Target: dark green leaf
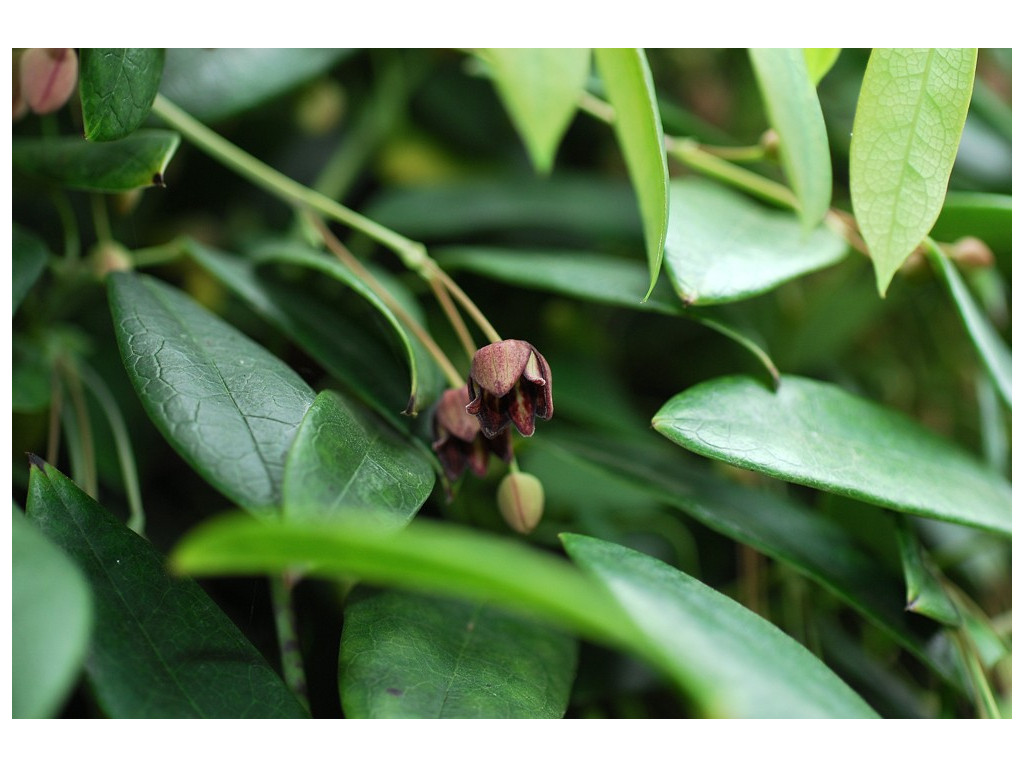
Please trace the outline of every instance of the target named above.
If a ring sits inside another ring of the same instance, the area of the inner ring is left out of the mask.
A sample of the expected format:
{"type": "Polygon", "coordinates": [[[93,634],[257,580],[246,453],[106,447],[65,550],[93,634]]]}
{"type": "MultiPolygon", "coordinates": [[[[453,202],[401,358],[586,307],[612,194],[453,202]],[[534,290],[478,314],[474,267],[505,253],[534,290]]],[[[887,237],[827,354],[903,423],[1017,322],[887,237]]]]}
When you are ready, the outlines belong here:
{"type": "Polygon", "coordinates": [[[108,716],[125,718],[216,718],[303,717],[304,710],[255,648],[192,580],[171,578],[160,555],[147,541],[134,534],[53,467],[39,463],[31,469],[28,509],[29,518],[68,553],[82,570],[92,590],[95,604],[95,631],[85,667],[97,699],[108,716]]]}
{"type": "Polygon", "coordinates": [[[653,426],[665,436],[692,451],[748,469],[907,512],[1010,535],[1010,484],[969,455],[901,414],[849,394],[833,385],[793,376],[783,377],[777,392],[770,392],[751,378],[735,376],[704,382],[670,399],[654,417],[653,426]]]}
{"type": "Polygon", "coordinates": [[[590,50],[586,48],[485,48],[476,52],[488,64],[498,92],[529,153],[535,169],[541,173],[550,173],[559,144],[577,109],[590,69],[590,50]]]}
{"type": "Polygon", "coordinates": [[[717,591],[658,560],[622,546],[575,534],[562,534],[563,544],[573,560],[603,583],[644,635],[664,668],[673,670],[706,715],[721,717],[874,717],[873,710],[820,660],[772,624],[717,591]]]}
{"type": "Polygon", "coordinates": [[[20,510],[14,509],[11,547],[12,569],[11,659],[12,663],[12,716],[16,718],[41,718],[55,716],[78,677],[88,644],[92,625],[92,602],[90,592],[81,572],[69,558],[27,521],[20,510]]]}
{"type": "Polygon", "coordinates": [[[286,453],[315,394],[287,365],[183,294],[155,280],[130,273],[114,273],[109,278],[110,305],[123,362],[150,418],[177,452],[217,489],[242,506],[257,508],[280,503],[286,453]]]}
{"type": "Polygon", "coordinates": [[[981,239],[997,254],[1009,254],[1012,249],[1012,197],[1008,195],[954,191],[947,192],[942,210],[930,233],[933,239],[942,242],[951,242],[968,235],[981,239]]]}
{"type": "Polygon", "coordinates": [[[897,521],[897,536],[906,584],[906,610],[921,614],[947,625],[956,626],[961,623],[961,618],[954,604],[943,588],[939,579],[934,570],[934,565],[926,561],[920,542],[908,519],[900,517],[897,521]]]}
{"type": "Polygon", "coordinates": [[[352,515],[386,524],[401,525],[410,521],[432,491],[435,476],[430,464],[410,438],[400,437],[369,413],[361,412],[335,392],[320,392],[308,410],[296,435],[285,467],[283,493],[285,514],[290,517],[318,519],[338,519],[352,515]]]}
{"type": "Polygon", "coordinates": [[[735,301],[766,292],[795,277],[834,264],[845,256],[848,247],[842,237],[822,225],[808,234],[792,214],[768,209],[729,189],[715,183],[694,179],[674,181],[671,186],[671,212],[665,254],[667,271],[675,289],[687,304],[711,304],[735,301]]]}
{"type": "Polygon", "coordinates": [[[124,138],[140,127],[147,117],[160,84],[165,54],[163,49],[155,48],[82,48],[79,83],[85,138],[94,141],[109,141],[124,138]]]}
{"type": "Polygon", "coordinates": [[[850,189],[855,216],[875,267],[879,293],[884,296],[894,274],[931,229],[940,213],[971,98],[977,54],[977,49],[874,49],[869,60],[857,104],[850,151],[850,189]]]}
{"type": "Polygon", "coordinates": [[[779,152],[783,168],[797,198],[799,215],[805,231],[811,230],[822,221],[830,205],[832,188],[831,159],[823,114],[805,58],[804,50],[796,48],[752,48],[749,52],[770,124],[779,137],[779,152]]]}
{"type": "Polygon", "coordinates": [[[30,338],[20,333],[12,333],[12,410],[17,413],[39,413],[50,405],[53,369],[51,361],[43,348],[43,342],[38,338],[30,338]]]}
{"type": "Polygon", "coordinates": [[[497,230],[517,231],[526,228],[553,231],[563,238],[567,233],[586,238],[614,238],[631,242],[642,237],[642,228],[632,191],[627,184],[588,177],[558,174],[548,178],[514,176],[496,179],[469,179],[462,181],[387,189],[371,200],[364,212],[368,217],[408,236],[424,240],[454,240],[497,230]]]}
{"type": "Polygon", "coordinates": [[[1005,403],[1011,406],[1012,394],[1012,367],[1011,352],[989,321],[977,306],[962,278],[947,256],[940,251],[933,243],[929,242],[925,248],[934,269],[946,286],[953,300],[971,340],[985,368],[1005,403]]]}
{"type": "Polygon", "coordinates": [[[160,130],[141,130],[124,139],[96,144],[77,137],[19,138],[13,140],[12,159],[15,167],[27,173],[64,187],[95,192],[122,192],[140,188],[164,185],[163,176],[168,163],[179,145],[181,139],[177,133],[160,130]]]}
{"type": "Polygon", "coordinates": [[[13,296],[12,315],[16,313],[22,301],[43,272],[50,256],[49,250],[45,243],[32,232],[20,226],[15,222],[12,226],[12,292],[13,296]]]}
{"type": "Polygon", "coordinates": [[[669,212],[668,172],[663,130],[651,73],[643,50],[636,48],[600,48],[594,50],[595,59],[610,102],[615,111],[614,127],[638,201],[642,220],[650,278],[645,298],[652,293],[659,274],[664,254],[669,212]]]}
{"type": "Polygon", "coordinates": [[[559,718],[567,708],[576,666],[576,643],[572,638],[544,626],[501,611],[483,601],[465,602],[385,590],[351,599],[346,608],[339,663],[339,684],[343,710],[349,718],[559,718]]]}
{"type": "Polygon", "coordinates": [[[219,49],[169,49],[160,92],[178,106],[201,121],[214,122],[254,107],[299,85],[328,70],[351,53],[350,49],[223,48],[219,49]]]}

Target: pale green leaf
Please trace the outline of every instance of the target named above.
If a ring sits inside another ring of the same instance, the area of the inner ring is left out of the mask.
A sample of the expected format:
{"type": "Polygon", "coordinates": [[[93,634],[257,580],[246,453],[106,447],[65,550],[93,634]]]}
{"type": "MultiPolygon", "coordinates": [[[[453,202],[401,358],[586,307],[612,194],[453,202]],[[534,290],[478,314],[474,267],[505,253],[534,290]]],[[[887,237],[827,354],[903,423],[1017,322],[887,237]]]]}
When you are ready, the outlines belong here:
{"type": "Polygon", "coordinates": [[[643,226],[650,280],[645,299],[653,292],[663,260],[668,219],[668,173],[663,130],[651,73],[643,49],[609,49],[594,49],[595,59],[610,102],[615,111],[614,127],[639,204],[643,226]]]}
{"type": "Polygon", "coordinates": [[[948,182],[958,148],[972,94],[977,50],[972,48],[945,49],[876,49],[871,54],[858,99],[850,151],[850,189],[855,217],[874,265],[879,293],[884,296],[894,274],[932,228],[942,208],[948,182]]]}
{"type": "Polygon", "coordinates": [[[779,151],[783,167],[797,199],[799,216],[806,231],[821,222],[829,208],[832,190],[831,159],[823,114],[801,48],[751,48],[750,55],[770,124],[779,137],[779,151]]]}
{"type": "Polygon", "coordinates": [[[832,67],[840,54],[842,48],[803,48],[803,54],[808,73],[812,83],[815,87],[832,67]]]}
{"type": "Polygon", "coordinates": [[[523,140],[535,168],[540,173],[550,173],[559,144],[575,113],[590,70],[590,50],[585,48],[488,48],[478,50],[478,55],[488,63],[499,94],[516,128],[523,140]]]}

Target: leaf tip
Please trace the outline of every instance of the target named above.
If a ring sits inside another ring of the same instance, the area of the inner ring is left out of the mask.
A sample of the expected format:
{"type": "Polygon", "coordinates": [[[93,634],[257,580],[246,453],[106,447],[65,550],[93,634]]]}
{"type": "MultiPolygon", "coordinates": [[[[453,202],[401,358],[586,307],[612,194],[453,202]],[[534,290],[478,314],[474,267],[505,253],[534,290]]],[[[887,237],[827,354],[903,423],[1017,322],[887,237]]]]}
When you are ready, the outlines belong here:
{"type": "Polygon", "coordinates": [[[26,454],[31,467],[44,471],[45,471],[47,465],[45,461],[37,455],[28,451],[26,454]]]}
{"type": "Polygon", "coordinates": [[[163,176],[161,172],[155,172],[152,177],[152,186],[163,188],[166,188],[166,184],[163,176]]]}

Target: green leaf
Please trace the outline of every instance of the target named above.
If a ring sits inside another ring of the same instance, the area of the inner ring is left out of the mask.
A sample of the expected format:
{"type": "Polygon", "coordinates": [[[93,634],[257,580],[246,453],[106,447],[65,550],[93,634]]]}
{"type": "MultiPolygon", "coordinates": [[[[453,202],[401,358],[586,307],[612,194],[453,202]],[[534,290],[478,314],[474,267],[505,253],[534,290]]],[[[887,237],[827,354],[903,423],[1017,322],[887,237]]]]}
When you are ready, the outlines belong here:
{"type": "Polygon", "coordinates": [[[906,610],[927,616],[945,625],[960,626],[961,618],[954,604],[943,588],[934,570],[934,565],[925,561],[925,555],[919,540],[908,519],[902,517],[897,520],[897,536],[906,584],[906,610]]]}
{"type": "MultiPolygon", "coordinates": [[[[844,601],[943,676],[949,677],[949,669],[937,667],[926,647],[927,640],[908,623],[902,598],[903,587],[896,575],[877,565],[843,527],[787,497],[731,482],[664,451],[660,447],[620,442],[613,450],[605,437],[569,436],[560,431],[552,437],[549,431],[536,451],[552,450],[551,443],[565,460],[611,472],[654,501],[680,511],[714,531],[788,565],[844,601]]],[[[534,472],[549,486],[537,459],[534,472]]]]}
{"type": "Polygon", "coordinates": [[[515,126],[528,150],[535,169],[541,173],[550,173],[559,144],[577,110],[590,71],[590,50],[586,48],[488,48],[478,50],[477,54],[489,65],[498,92],[515,126]]]}
{"type": "Polygon", "coordinates": [[[435,473],[422,451],[407,438],[400,437],[370,414],[359,411],[336,392],[324,391],[319,394],[307,412],[296,435],[285,466],[283,492],[285,515],[295,518],[326,519],[343,519],[350,516],[377,521],[382,524],[401,525],[410,521],[429,495],[434,485],[435,473]]]}
{"type": "Polygon", "coordinates": [[[31,338],[15,331],[12,335],[12,410],[17,413],[38,413],[50,406],[53,371],[52,361],[43,347],[45,342],[38,338],[31,338]]]}
{"type": "Polygon", "coordinates": [[[193,581],[171,577],[160,554],[145,540],[133,533],[54,468],[36,459],[31,471],[28,506],[28,517],[81,568],[91,588],[95,606],[95,632],[85,665],[91,686],[103,710],[113,718],[218,718],[303,717],[305,711],[256,649],[193,581]]]}
{"type": "Polygon", "coordinates": [[[12,664],[12,716],[16,718],[43,718],[55,716],[78,678],[89,641],[92,624],[92,597],[81,572],[69,558],[27,521],[20,510],[14,509],[11,548],[12,572],[11,656],[12,664]]]}
{"type": "Polygon", "coordinates": [[[847,393],[833,385],[793,376],[783,377],[777,392],[770,392],[750,377],[734,376],[707,381],[679,394],[667,402],[652,420],[655,429],[671,440],[696,453],[779,478],[914,514],[1009,535],[1011,530],[1010,487],[1006,481],[960,449],[901,414],[847,393]]]}
{"type": "Polygon", "coordinates": [[[997,254],[1010,254],[1012,247],[1012,196],[988,193],[951,191],[947,193],[941,213],[931,230],[931,238],[941,242],[951,242],[968,235],[981,239],[997,254]]]}
{"type": "Polygon", "coordinates": [[[831,200],[832,184],[831,161],[824,119],[802,49],[790,48],[752,48],[749,52],[769,121],[779,138],[779,151],[783,167],[797,199],[799,215],[805,230],[810,230],[821,222],[828,210],[831,200]]]}
{"type": "Polygon", "coordinates": [[[721,717],[834,717],[863,718],[876,716],[872,709],[820,660],[773,625],[722,594],[658,560],[622,546],[576,534],[562,534],[563,544],[573,560],[603,583],[650,642],[663,667],[674,670],[676,679],[688,681],[686,687],[706,715],[721,717]]]}
{"type": "Polygon", "coordinates": [[[351,598],[346,607],[339,663],[339,685],[343,710],[348,718],[557,718],[565,715],[575,673],[577,649],[574,639],[547,627],[501,611],[483,601],[464,602],[394,591],[384,591],[351,598]]]}
{"type": "Polygon", "coordinates": [[[141,126],[147,117],[159,88],[165,57],[164,50],[159,48],[87,48],[82,50],[79,82],[85,138],[92,141],[110,141],[124,138],[141,126]]]}
{"type": "Polygon", "coordinates": [[[435,184],[387,188],[370,200],[365,210],[366,216],[396,231],[421,240],[453,241],[488,232],[534,229],[556,233],[561,239],[569,235],[588,239],[633,241],[643,235],[633,193],[628,184],[589,177],[557,173],[551,177],[521,176],[463,180],[435,184]]]}
{"type": "MultiPolygon", "coordinates": [[[[239,258],[190,241],[185,245],[190,255],[254,307],[262,315],[302,346],[334,375],[351,386],[393,424],[406,431],[393,415],[403,408],[413,416],[425,405],[435,400],[444,385],[441,373],[432,357],[373,290],[362,280],[331,256],[296,243],[279,242],[262,245],[251,259],[239,258]],[[263,269],[272,264],[293,265],[317,271],[354,290],[387,320],[408,363],[410,387],[404,394],[390,395],[399,391],[398,370],[393,363],[394,351],[376,349],[374,341],[350,319],[339,314],[336,307],[322,304],[312,291],[297,292],[279,275],[265,274],[263,269]],[[338,328],[343,324],[346,334],[338,334],[338,328]]],[[[380,272],[376,277],[409,314],[423,324],[422,311],[399,285],[380,272]]]]}
{"type": "Polygon", "coordinates": [[[29,174],[68,188],[98,192],[122,192],[140,188],[164,185],[163,177],[165,170],[180,142],[180,136],[175,132],[159,130],[141,130],[123,139],[96,144],[77,137],[17,138],[13,139],[12,160],[15,167],[29,174]]]}
{"type": "Polygon", "coordinates": [[[652,293],[659,274],[664,254],[669,212],[668,170],[664,144],[664,135],[651,74],[644,51],[636,48],[609,49],[594,49],[595,59],[610,102],[615,110],[614,127],[639,204],[643,225],[650,279],[645,299],[652,293]]]}
{"type": "Polygon", "coordinates": [[[817,86],[825,75],[829,72],[840,54],[842,48],[803,48],[803,56],[809,77],[813,85],[817,86]]]}
{"type": "Polygon", "coordinates": [[[180,292],[155,280],[130,273],[113,273],[109,279],[109,295],[116,336],[126,370],[150,418],[172,446],[202,477],[239,505],[254,508],[279,504],[286,454],[315,393],[284,363],[180,292]]]}
{"type": "Polygon", "coordinates": [[[850,151],[850,189],[855,216],[875,267],[879,293],[884,296],[894,274],[929,232],[940,213],[971,98],[977,54],[977,49],[874,49],[869,60],[858,99],[850,151]]]}
{"type": "Polygon", "coordinates": [[[729,189],[711,182],[694,179],[674,181],[671,186],[671,212],[665,252],[666,268],[675,290],[687,304],[712,304],[736,301],[766,292],[791,279],[838,262],[847,254],[846,242],[829,228],[821,225],[808,234],[792,214],[768,209],[729,189]]]}
{"type": "Polygon", "coordinates": [[[215,122],[247,110],[286,92],[328,70],[352,53],[351,49],[222,48],[218,49],[168,49],[160,93],[200,121],[215,122]]]}
{"type": "Polygon", "coordinates": [[[926,251],[933,267],[948,290],[973,344],[984,366],[1001,397],[1009,407],[1012,403],[1012,355],[1005,343],[976,304],[962,278],[947,256],[930,241],[926,245],[926,251]]]}
{"type": "Polygon", "coordinates": [[[46,243],[33,233],[14,222],[12,226],[12,315],[16,313],[22,301],[45,270],[50,253],[46,243]]]}

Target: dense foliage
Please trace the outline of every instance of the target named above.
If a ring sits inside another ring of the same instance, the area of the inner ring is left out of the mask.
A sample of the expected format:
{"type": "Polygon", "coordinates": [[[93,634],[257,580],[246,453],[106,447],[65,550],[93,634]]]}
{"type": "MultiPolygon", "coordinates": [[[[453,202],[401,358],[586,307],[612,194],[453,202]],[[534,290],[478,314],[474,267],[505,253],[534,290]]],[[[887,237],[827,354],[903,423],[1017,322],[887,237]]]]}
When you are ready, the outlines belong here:
{"type": "Polygon", "coordinates": [[[16,49],[13,208],[13,704],[15,717],[997,717],[1010,715],[1010,53],[977,49],[477,50],[16,49]]]}

